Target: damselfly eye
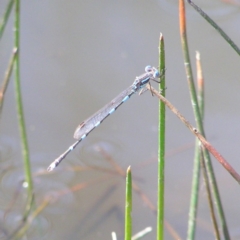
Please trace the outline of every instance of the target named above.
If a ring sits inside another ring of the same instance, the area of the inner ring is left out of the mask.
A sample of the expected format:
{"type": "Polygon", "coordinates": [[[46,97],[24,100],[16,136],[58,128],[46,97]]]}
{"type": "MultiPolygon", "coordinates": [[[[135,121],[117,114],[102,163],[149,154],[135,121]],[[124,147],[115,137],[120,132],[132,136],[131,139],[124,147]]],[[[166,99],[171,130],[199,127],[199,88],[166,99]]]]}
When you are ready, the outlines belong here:
{"type": "Polygon", "coordinates": [[[145,72],[150,72],[152,69],[153,68],[149,65],[145,67],[145,72]]]}
{"type": "Polygon", "coordinates": [[[154,73],[154,75],[153,73],[154,78],[159,78],[160,76],[160,74],[158,70],[156,68],[154,73]]]}

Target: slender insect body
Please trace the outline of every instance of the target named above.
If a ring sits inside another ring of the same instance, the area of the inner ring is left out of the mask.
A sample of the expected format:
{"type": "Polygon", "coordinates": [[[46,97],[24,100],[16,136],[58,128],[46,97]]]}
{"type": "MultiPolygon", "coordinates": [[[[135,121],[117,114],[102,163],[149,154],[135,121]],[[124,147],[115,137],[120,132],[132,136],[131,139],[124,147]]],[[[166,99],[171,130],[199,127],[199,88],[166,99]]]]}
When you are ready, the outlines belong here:
{"type": "Polygon", "coordinates": [[[74,138],[78,140],[67,149],[67,150],[51,163],[47,170],[51,171],[58,166],[63,159],[94,129],[98,126],[110,115],[116,111],[118,107],[128,100],[132,95],[141,90],[148,84],[150,80],[158,82],[159,75],[159,71],[155,68],[150,66],[145,66],[145,73],[137,77],[131,86],[130,86],[116,97],[109,103],[90,117],[81,123],[77,128],[74,134],[74,138]]]}

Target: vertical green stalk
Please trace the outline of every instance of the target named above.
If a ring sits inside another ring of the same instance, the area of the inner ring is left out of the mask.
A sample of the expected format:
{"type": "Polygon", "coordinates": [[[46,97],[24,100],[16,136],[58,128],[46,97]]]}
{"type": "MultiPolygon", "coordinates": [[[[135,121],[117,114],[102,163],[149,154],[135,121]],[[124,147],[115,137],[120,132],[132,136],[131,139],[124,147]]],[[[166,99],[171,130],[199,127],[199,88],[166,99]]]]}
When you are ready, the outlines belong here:
{"type": "MultiPolygon", "coordinates": [[[[161,101],[159,101],[159,138],[158,159],[158,187],[157,220],[157,240],[163,240],[164,238],[164,178],[164,171],[165,163],[164,159],[165,155],[165,104],[161,101]]],[[[162,34],[160,34],[159,49],[159,68],[161,73],[164,73],[165,69],[165,61],[164,40],[162,34]]],[[[165,75],[161,76],[161,82],[159,86],[159,89],[162,95],[165,96],[165,75]]]]}
{"type": "Polygon", "coordinates": [[[23,109],[21,93],[20,80],[20,58],[19,60],[20,52],[20,0],[15,0],[15,19],[14,26],[15,24],[14,33],[14,40],[15,48],[19,50],[15,60],[14,69],[14,75],[15,91],[17,110],[18,120],[22,145],[22,150],[24,165],[25,175],[25,179],[28,185],[28,196],[31,196],[32,196],[33,192],[33,185],[32,181],[30,164],[27,137],[24,119],[24,113],[23,109]]]}
{"type": "Polygon", "coordinates": [[[210,186],[209,182],[206,168],[204,159],[203,154],[202,148],[200,146],[200,159],[203,176],[204,181],[206,189],[208,202],[210,211],[211,218],[213,226],[214,235],[216,240],[220,240],[221,239],[217,221],[216,216],[214,209],[214,205],[210,188],[210,186]]]}
{"type": "Polygon", "coordinates": [[[132,236],[132,216],[131,218],[132,210],[132,178],[130,165],[127,170],[126,179],[126,191],[125,208],[125,240],[131,240],[132,236]]]}
{"type": "MultiPolygon", "coordinates": [[[[191,101],[194,113],[196,123],[198,131],[204,136],[205,136],[204,131],[203,124],[202,124],[200,111],[197,99],[193,78],[190,59],[189,54],[187,38],[186,20],[185,13],[185,7],[184,0],[179,0],[180,25],[180,35],[181,39],[184,58],[184,62],[187,78],[189,89],[190,91],[191,101]]],[[[214,198],[214,201],[220,217],[220,222],[222,231],[225,239],[230,239],[230,238],[225,217],[221,201],[220,196],[211,161],[209,153],[206,149],[207,148],[203,148],[203,153],[208,175],[212,190],[214,198]]]]}
{"type": "MultiPolygon", "coordinates": [[[[193,174],[192,187],[190,201],[189,217],[188,224],[188,229],[187,238],[188,240],[192,240],[195,238],[196,226],[197,211],[198,203],[199,192],[200,170],[200,142],[196,137],[195,146],[195,150],[194,163],[193,174]]],[[[203,122],[204,108],[204,84],[203,80],[202,71],[200,60],[200,56],[198,52],[197,51],[196,56],[197,73],[198,79],[198,101],[201,117],[203,122]]]]}

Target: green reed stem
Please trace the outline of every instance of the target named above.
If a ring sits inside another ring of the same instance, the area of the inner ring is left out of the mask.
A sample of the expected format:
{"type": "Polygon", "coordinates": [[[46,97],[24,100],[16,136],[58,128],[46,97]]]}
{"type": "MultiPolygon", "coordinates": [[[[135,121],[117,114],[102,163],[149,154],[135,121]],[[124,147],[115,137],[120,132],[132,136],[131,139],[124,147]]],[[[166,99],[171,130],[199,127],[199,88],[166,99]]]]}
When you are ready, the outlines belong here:
{"type": "MultiPolygon", "coordinates": [[[[164,178],[165,160],[165,104],[161,101],[159,101],[159,132],[158,139],[159,137],[158,156],[158,186],[157,219],[157,240],[163,240],[164,238],[164,184],[165,176],[164,178]]],[[[162,34],[160,34],[159,49],[159,66],[160,74],[164,74],[161,77],[161,82],[159,86],[159,91],[162,92],[162,95],[165,96],[165,75],[164,77],[165,71],[165,57],[164,40],[162,34]]]]}
{"type": "Polygon", "coordinates": [[[132,168],[128,167],[126,177],[126,190],[125,207],[125,240],[131,240],[132,236],[132,200],[132,180],[131,169],[132,168]]]}
{"type": "MultiPolygon", "coordinates": [[[[19,52],[21,51],[18,51],[15,62],[14,67],[14,72],[15,94],[16,98],[17,112],[19,127],[22,146],[22,151],[24,164],[25,176],[25,181],[27,182],[28,186],[28,192],[29,196],[33,196],[33,185],[31,173],[30,161],[29,154],[27,137],[25,123],[24,118],[24,114],[22,100],[21,92],[20,79],[20,57],[19,52]]],[[[20,49],[20,0],[15,0],[15,13],[14,40],[15,48],[19,50],[20,49]]]]}
{"type": "Polygon", "coordinates": [[[13,7],[14,0],[10,0],[7,5],[6,10],[5,9],[4,15],[0,23],[0,40],[2,36],[6,26],[8,20],[13,7]]]}
{"type": "MultiPolygon", "coordinates": [[[[198,131],[204,136],[205,136],[204,132],[203,123],[202,125],[201,115],[197,99],[196,91],[195,89],[192,71],[190,59],[189,54],[187,38],[186,20],[185,13],[185,7],[184,2],[183,0],[179,0],[180,6],[179,4],[180,22],[180,35],[181,39],[184,58],[184,62],[186,73],[189,88],[192,106],[198,131]]],[[[223,209],[222,204],[220,199],[220,195],[218,189],[209,153],[205,147],[203,151],[204,158],[210,182],[214,197],[214,201],[216,205],[220,219],[222,231],[224,233],[225,239],[229,239],[230,237],[228,231],[223,209]]]]}
{"type": "MultiPolygon", "coordinates": [[[[195,239],[196,226],[197,212],[199,194],[200,176],[200,146],[201,142],[196,138],[195,145],[195,150],[194,163],[193,172],[192,185],[190,201],[189,216],[188,223],[188,227],[187,240],[191,240],[195,239]]],[[[203,122],[204,108],[204,85],[200,60],[200,55],[197,51],[196,56],[197,73],[198,79],[198,101],[201,117],[203,122]]]]}
{"type": "Polygon", "coordinates": [[[217,31],[236,52],[240,55],[240,50],[239,48],[231,39],[215,22],[199,7],[194,3],[192,1],[188,0],[188,3],[203,17],[211,26],[217,30],[217,31]]]}

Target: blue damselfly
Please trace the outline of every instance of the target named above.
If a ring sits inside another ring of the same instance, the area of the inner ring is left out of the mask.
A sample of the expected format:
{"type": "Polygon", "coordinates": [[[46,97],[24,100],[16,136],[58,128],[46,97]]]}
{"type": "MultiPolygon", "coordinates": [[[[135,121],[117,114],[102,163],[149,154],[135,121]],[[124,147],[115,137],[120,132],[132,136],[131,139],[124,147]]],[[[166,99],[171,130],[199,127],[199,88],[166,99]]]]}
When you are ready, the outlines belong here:
{"type": "Polygon", "coordinates": [[[67,149],[67,150],[51,163],[47,170],[51,171],[58,166],[63,159],[78,145],[86,136],[104,120],[110,115],[121,105],[129,99],[132,95],[140,90],[142,91],[144,87],[148,84],[150,80],[152,80],[159,83],[158,79],[159,79],[160,75],[158,70],[154,67],[146,66],[144,75],[137,76],[135,80],[131,86],[130,86],[116,97],[109,103],[90,117],[79,125],[75,131],[74,138],[78,140],[67,149]]]}

